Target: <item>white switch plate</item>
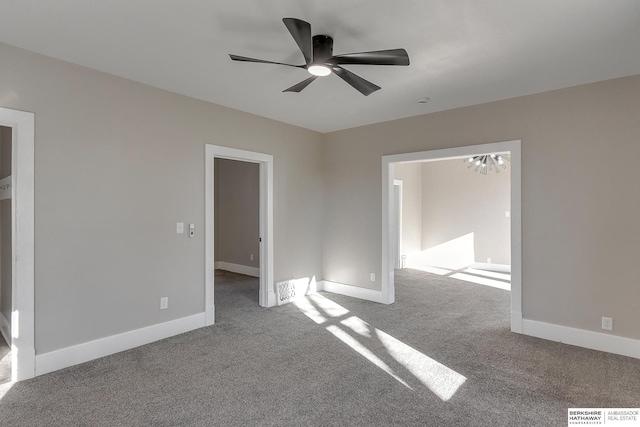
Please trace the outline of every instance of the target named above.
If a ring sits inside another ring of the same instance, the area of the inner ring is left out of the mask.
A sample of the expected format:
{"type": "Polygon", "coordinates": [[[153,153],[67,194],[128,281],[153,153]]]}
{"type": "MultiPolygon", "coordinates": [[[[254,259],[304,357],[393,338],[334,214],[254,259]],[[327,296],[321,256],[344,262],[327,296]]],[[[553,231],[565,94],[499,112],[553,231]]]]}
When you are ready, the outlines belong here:
{"type": "Polygon", "coordinates": [[[492,258],[487,258],[487,263],[490,264],[492,263],[492,258]]]}
{"type": "Polygon", "coordinates": [[[375,273],[371,273],[370,276],[370,280],[373,282],[375,282],[375,273]]]}
{"type": "Polygon", "coordinates": [[[510,216],[510,211],[505,211],[505,217],[509,218],[510,216]]]}
{"type": "Polygon", "coordinates": [[[184,232],[184,223],[182,222],[177,222],[176,229],[176,233],[179,234],[183,234],[184,232]]]}
{"type": "Polygon", "coordinates": [[[168,297],[161,297],[160,302],[160,309],[167,309],[168,307],[168,297]]]}

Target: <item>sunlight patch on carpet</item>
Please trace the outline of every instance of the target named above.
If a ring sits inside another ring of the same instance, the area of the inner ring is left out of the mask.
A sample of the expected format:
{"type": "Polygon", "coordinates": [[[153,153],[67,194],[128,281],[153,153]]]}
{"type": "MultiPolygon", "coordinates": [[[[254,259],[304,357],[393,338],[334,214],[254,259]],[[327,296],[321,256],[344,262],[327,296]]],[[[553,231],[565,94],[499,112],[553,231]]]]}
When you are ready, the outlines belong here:
{"type": "Polygon", "coordinates": [[[495,271],[485,270],[474,268],[467,268],[462,272],[466,273],[493,278],[506,281],[511,281],[511,274],[509,273],[499,272],[495,271]]]}
{"type": "Polygon", "coordinates": [[[349,310],[321,295],[315,294],[293,302],[304,314],[318,324],[327,324],[326,330],[363,357],[407,388],[414,390],[422,385],[444,401],[449,400],[466,381],[467,378],[390,335],[372,326],[356,316],[349,316],[349,310]]]}
{"type": "Polygon", "coordinates": [[[395,379],[410,390],[411,388],[404,380],[394,373],[394,371],[383,361],[356,339],[342,329],[335,325],[329,325],[326,329],[339,339],[376,366],[393,377],[395,379]]]}
{"type": "Polygon", "coordinates": [[[452,278],[469,282],[473,283],[505,290],[510,291],[511,287],[510,283],[505,282],[498,280],[487,278],[475,276],[463,273],[457,273],[450,276],[452,278]]]}
{"type": "Polygon", "coordinates": [[[301,298],[293,301],[292,304],[294,305],[308,317],[316,323],[321,324],[327,321],[327,318],[320,314],[320,313],[316,308],[311,302],[309,298],[301,298]]]}
{"type": "Polygon", "coordinates": [[[462,384],[466,381],[465,377],[444,365],[436,361],[413,348],[380,330],[376,329],[376,332],[380,340],[387,349],[390,355],[408,370],[423,384],[443,401],[448,401],[457,391],[462,384]]]}
{"type": "Polygon", "coordinates": [[[5,395],[10,391],[14,384],[11,382],[5,382],[7,383],[0,384],[0,402],[1,402],[5,395]]]}

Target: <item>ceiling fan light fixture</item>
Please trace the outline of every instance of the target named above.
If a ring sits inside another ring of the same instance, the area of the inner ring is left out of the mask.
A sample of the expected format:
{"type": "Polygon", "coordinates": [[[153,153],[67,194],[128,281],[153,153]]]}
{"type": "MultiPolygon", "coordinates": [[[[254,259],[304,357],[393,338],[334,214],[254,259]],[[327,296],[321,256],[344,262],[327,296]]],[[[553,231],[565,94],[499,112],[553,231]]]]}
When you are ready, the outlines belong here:
{"type": "Polygon", "coordinates": [[[331,70],[328,66],[321,64],[311,64],[307,69],[310,74],[320,77],[327,76],[331,74],[331,70]]]}
{"type": "Polygon", "coordinates": [[[366,65],[388,65],[409,66],[409,58],[405,49],[390,49],[375,51],[348,53],[339,55],[333,55],[333,38],[329,36],[320,34],[312,36],[311,26],[308,22],[295,18],[285,17],[283,22],[299,48],[305,60],[304,65],[298,65],[265,60],[230,54],[231,60],[238,61],[279,65],[297,68],[306,69],[312,76],[284,90],[283,92],[300,92],[319,77],[334,74],[365,96],[367,96],[381,88],[341,66],[349,64],[366,65]]]}

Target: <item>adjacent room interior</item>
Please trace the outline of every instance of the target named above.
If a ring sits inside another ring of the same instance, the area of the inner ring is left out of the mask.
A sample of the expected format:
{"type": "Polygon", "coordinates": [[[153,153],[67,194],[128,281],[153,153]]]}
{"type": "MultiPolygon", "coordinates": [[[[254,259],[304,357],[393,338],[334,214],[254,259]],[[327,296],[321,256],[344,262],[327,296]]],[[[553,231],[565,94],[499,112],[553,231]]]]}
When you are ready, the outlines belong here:
{"type": "Polygon", "coordinates": [[[215,257],[214,298],[220,316],[220,309],[227,305],[234,305],[237,298],[247,298],[259,306],[260,250],[260,187],[259,164],[221,158],[216,158],[214,162],[214,191],[215,257]]]}
{"type": "Polygon", "coordinates": [[[401,249],[398,264],[402,268],[412,268],[443,276],[510,291],[511,265],[510,204],[510,173],[508,153],[496,153],[485,156],[475,156],[462,159],[441,160],[422,162],[400,163],[395,166],[395,179],[399,181],[402,194],[401,249]]]}

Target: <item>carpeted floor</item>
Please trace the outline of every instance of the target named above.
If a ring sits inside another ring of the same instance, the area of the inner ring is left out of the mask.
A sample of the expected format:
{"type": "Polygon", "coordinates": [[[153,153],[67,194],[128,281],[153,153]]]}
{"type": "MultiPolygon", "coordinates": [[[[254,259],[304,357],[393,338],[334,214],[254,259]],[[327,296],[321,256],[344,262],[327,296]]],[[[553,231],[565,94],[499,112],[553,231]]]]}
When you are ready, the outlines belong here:
{"type": "Polygon", "coordinates": [[[138,425],[251,426],[392,426],[566,426],[568,407],[640,407],[640,360],[574,347],[515,334],[509,331],[509,292],[408,269],[396,273],[397,303],[388,306],[326,293],[303,299],[298,303],[267,309],[257,306],[258,280],[226,272],[216,272],[216,325],[16,384],[0,399],[0,424],[15,426],[134,426],[138,425]]]}

